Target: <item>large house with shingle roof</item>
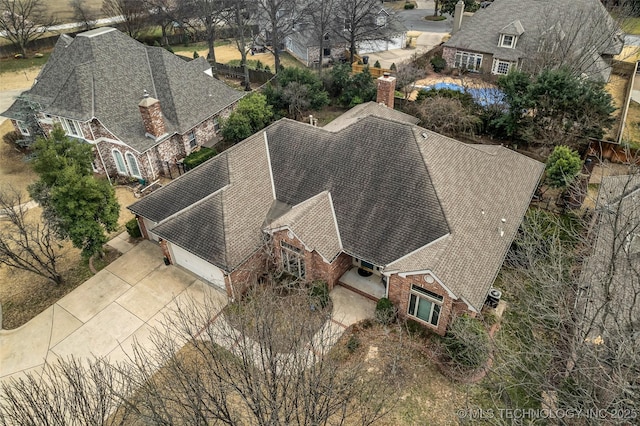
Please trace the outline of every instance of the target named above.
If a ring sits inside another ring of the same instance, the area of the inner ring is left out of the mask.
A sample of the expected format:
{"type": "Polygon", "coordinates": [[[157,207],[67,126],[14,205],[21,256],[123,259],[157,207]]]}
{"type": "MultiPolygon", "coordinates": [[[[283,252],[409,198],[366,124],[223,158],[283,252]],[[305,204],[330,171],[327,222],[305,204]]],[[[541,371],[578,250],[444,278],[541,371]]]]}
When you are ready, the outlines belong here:
{"type": "Polygon", "coordinates": [[[101,28],[78,34],[75,38],[61,35],[53,52],[30,90],[26,92],[2,115],[11,119],[17,131],[28,137],[33,130],[26,125],[32,113],[41,130],[47,135],[57,122],[69,136],[94,144],[96,156],[94,166],[96,172],[152,180],[167,172],[170,166],[204,144],[216,138],[219,127],[219,118],[228,115],[243,94],[212,77],[209,64],[204,58],[186,61],[162,48],[146,46],[113,28],[101,28]]]}
{"type": "Polygon", "coordinates": [[[505,75],[512,69],[527,69],[534,71],[548,67],[567,66],[591,80],[608,82],[613,56],[620,53],[624,44],[624,37],[617,25],[599,0],[496,0],[463,21],[460,29],[444,44],[443,57],[450,68],[462,69],[489,74],[505,75]]]}
{"type": "Polygon", "coordinates": [[[227,293],[230,298],[238,297],[247,281],[256,281],[271,264],[303,280],[325,280],[331,288],[339,284],[375,300],[387,296],[399,309],[401,315],[413,318],[443,334],[452,316],[462,312],[479,313],[523,217],[544,168],[542,164],[501,146],[469,145],[418,127],[414,118],[374,102],[358,106],[323,128],[287,119],[282,119],[128,207],[137,217],[144,236],[160,242],[168,261],[186,268],[227,293]]]}

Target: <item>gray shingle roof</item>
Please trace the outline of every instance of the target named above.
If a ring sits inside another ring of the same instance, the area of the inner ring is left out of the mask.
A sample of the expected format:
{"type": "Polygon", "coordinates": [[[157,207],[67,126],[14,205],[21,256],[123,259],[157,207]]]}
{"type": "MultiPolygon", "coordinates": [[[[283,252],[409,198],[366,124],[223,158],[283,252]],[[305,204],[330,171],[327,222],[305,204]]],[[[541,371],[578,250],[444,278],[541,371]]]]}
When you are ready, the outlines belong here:
{"type": "MultiPolygon", "coordinates": [[[[40,103],[45,112],[85,122],[95,117],[113,134],[139,152],[144,152],[158,142],[146,136],[138,105],[145,90],[160,101],[168,132],[185,133],[197,124],[220,111],[242,97],[243,93],[232,89],[218,80],[203,73],[207,62],[203,58],[190,62],[186,62],[162,48],[146,46],[111,28],[102,28],[79,34],[71,41],[66,37],[59,39],[55,49],[30,91],[24,93],[25,97],[40,103]]],[[[14,109],[10,108],[4,115],[14,118],[12,114],[14,109]]]]}
{"type": "MultiPolygon", "coordinates": [[[[615,55],[621,51],[623,44],[622,34],[613,20],[599,0],[495,0],[489,7],[480,9],[469,19],[464,21],[463,27],[446,42],[445,46],[482,53],[489,53],[500,59],[513,61],[533,55],[538,51],[540,40],[545,37],[552,37],[552,42],[556,40],[557,33],[572,50],[581,55],[590,55],[590,49],[595,49],[599,55],[615,55]],[[519,21],[524,32],[519,36],[516,48],[506,48],[498,46],[500,34],[503,29],[509,34],[517,33],[521,29],[510,26],[515,21],[519,21]]],[[[591,56],[584,63],[591,63],[591,56]]]]}
{"type": "Polygon", "coordinates": [[[274,199],[272,189],[265,142],[262,134],[258,133],[210,160],[128,207],[134,213],[160,223],[153,230],[157,235],[214,264],[227,271],[232,271],[262,246],[262,225],[274,199]]]}
{"type": "Polygon", "coordinates": [[[480,308],[527,208],[545,165],[499,146],[468,145],[406,123],[368,115],[335,132],[291,120],[283,119],[131,206],[130,210],[145,217],[170,218],[154,229],[160,236],[229,271],[235,269],[264,244],[261,231],[265,225],[269,228],[288,227],[306,244],[330,260],[340,251],[395,271],[408,273],[429,269],[452,291],[475,307],[480,308]],[[208,178],[226,163],[228,168],[228,182],[211,186],[208,178]],[[188,200],[181,200],[185,188],[191,188],[194,195],[188,200]],[[207,190],[195,191],[196,187],[210,184],[207,190]],[[213,188],[224,186],[219,193],[211,195],[213,188]],[[186,210],[171,217],[180,207],[186,210]]]}
{"type": "Polygon", "coordinates": [[[451,229],[450,235],[389,265],[388,270],[413,271],[429,269],[457,295],[461,295],[475,308],[480,309],[500,267],[524,215],[544,168],[543,164],[500,146],[469,145],[432,132],[416,128],[420,149],[429,168],[432,180],[451,229]],[[505,232],[501,237],[500,230],[505,232]]]}
{"type": "Polygon", "coordinates": [[[128,207],[133,213],[147,218],[154,222],[158,223],[166,219],[170,216],[186,208],[217,191],[230,183],[227,159],[227,153],[223,153],[174,180],[168,185],[150,194],[128,207]]]}
{"type": "Polygon", "coordinates": [[[329,262],[333,261],[342,251],[339,229],[335,220],[332,198],[329,192],[324,191],[292,208],[287,212],[269,224],[269,229],[275,229],[286,226],[302,241],[306,243],[309,250],[315,250],[329,262]]]}
{"type": "Polygon", "coordinates": [[[336,133],[284,119],[269,127],[267,132],[277,199],[291,205],[296,205],[323,191],[331,193],[345,252],[378,265],[384,265],[446,234],[448,226],[410,125],[368,116],[336,133]]]}
{"type": "Polygon", "coordinates": [[[372,101],[370,102],[362,103],[350,109],[323,127],[326,130],[335,132],[340,130],[367,116],[374,116],[412,124],[417,124],[420,120],[413,116],[379,104],[372,101]]]}

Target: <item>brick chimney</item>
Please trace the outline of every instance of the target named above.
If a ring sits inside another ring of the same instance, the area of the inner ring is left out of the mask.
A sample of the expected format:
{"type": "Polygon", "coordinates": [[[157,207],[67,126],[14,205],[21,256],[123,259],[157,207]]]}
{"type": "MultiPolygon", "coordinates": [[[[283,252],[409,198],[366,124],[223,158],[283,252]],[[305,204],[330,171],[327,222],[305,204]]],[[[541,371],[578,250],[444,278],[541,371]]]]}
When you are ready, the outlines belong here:
{"type": "Polygon", "coordinates": [[[383,76],[379,77],[377,80],[377,93],[376,102],[380,104],[380,103],[390,108],[394,108],[394,98],[395,92],[396,78],[385,72],[383,76]]]}
{"type": "Polygon", "coordinates": [[[461,27],[464,13],[465,4],[463,0],[461,0],[456,3],[454,12],[453,23],[452,35],[459,31],[461,27]]]}
{"type": "Polygon", "coordinates": [[[143,99],[139,104],[139,108],[142,118],[147,136],[150,136],[157,139],[159,137],[166,134],[166,129],[159,100],[156,99],[149,96],[149,94],[145,89],[143,99]]]}

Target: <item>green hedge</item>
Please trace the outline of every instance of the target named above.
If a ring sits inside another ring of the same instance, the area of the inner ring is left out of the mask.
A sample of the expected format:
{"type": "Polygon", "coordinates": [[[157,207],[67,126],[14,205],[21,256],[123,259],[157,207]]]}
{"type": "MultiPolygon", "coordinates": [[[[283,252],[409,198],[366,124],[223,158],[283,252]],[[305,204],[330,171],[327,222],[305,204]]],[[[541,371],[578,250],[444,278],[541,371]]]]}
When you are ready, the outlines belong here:
{"type": "Polygon", "coordinates": [[[125,224],[128,234],[133,238],[138,238],[142,237],[142,235],[136,218],[134,218],[130,220],[125,224]]]}
{"type": "Polygon", "coordinates": [[[192,169],[201,164],[207,160],[217,155],[217,152],[213,149],[205,147],[201,147],[199,151],[191,153],[191,154],[184,158],[183,162],[188,170],[192,169]]]}

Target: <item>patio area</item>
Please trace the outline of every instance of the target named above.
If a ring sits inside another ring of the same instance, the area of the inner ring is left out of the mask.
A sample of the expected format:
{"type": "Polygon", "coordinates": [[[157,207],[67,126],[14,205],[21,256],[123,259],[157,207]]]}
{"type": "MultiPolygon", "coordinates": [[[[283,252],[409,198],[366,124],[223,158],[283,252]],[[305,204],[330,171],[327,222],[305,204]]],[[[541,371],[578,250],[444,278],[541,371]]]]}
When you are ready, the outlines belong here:
{"type": "Polygon", "coordinates": [[[340,277],[339,284],[372,300],[376,301],[381,298],[385,297],[385,287],[382,281],[382,277],[375,274],[366,277],[359,275],[357,267],[353,267],[340,277]]]}

